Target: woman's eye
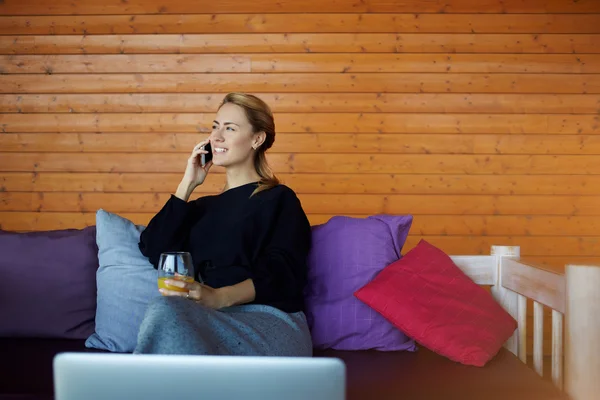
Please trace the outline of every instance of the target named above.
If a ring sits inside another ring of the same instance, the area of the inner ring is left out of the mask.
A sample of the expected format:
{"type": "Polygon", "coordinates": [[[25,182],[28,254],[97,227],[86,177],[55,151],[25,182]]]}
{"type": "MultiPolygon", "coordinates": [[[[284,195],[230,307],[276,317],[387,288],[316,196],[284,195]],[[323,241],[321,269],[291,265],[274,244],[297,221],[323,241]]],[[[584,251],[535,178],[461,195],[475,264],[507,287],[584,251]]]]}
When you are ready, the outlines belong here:
{"type": "Polygon", "coordinates": [[[226,129],[233,131],[234,131],[233,127],[229,127],[226,129]]]}

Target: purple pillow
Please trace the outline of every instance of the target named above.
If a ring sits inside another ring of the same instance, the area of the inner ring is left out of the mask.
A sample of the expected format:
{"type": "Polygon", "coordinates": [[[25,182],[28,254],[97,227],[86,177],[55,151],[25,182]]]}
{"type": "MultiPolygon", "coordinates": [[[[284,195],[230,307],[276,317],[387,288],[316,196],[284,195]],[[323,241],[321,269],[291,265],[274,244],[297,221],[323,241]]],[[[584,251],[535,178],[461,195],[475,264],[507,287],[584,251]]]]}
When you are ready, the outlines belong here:
{"type": "Polygon", "coordinates": [[[96,307],[96,271],[98,267],[97,247],[95,237],[96,228],[92,226],[80,230],[74,229],[23,233],[0,231],[0,337],[34,337],[84,339],[93,333],[96,307]]]}
{"type": "Polygon", "coordinates": [[[385,351],[406,350],[412,351],[416,350],[415,342],[389,322],[380,314],[354,296],[354,292],[368,283],[385,267],[399,259],[413,220],[412,216],[377,215],[366,218],[355,218],[340,216],[333,217],[327,223],[312,227],[312,247],[309,257],[308,283],[305,293],[306,314],[311,331],[314,347],[320,349],[330,348],[340,350],[362,350],[373,349],[385,351]]]}

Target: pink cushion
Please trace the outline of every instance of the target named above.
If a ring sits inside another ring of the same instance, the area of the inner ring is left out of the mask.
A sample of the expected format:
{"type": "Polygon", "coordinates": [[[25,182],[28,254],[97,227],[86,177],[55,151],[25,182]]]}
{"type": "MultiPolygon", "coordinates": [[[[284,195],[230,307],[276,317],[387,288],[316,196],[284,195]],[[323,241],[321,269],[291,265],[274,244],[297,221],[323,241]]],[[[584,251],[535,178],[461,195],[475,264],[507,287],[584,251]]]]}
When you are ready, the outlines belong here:
{"type": "Polygon", "coordinates": [[[355,292],[355,296],[381,314],[399,329],[427,348],[454,361],[467,365],[482,366],[495,356],[517,327],[516,321],[492,297],[486,290],[476,284],[455,265],[449,256],[422,239],[418,245],[399,260],[392,263],[384,269],[370,282],[355,292]]]}

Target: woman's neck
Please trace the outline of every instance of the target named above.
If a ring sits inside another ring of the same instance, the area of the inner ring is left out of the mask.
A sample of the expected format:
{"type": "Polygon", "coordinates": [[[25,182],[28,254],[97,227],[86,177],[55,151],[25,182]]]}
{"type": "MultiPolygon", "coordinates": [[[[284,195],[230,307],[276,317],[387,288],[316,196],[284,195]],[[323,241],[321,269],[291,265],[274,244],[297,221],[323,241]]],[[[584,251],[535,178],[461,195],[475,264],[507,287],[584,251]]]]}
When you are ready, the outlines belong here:
{"type": "Polygon", "coordinates": [[[226,169],[226,176],[227,182],[224,190],[232,189],[250,183],[259,181],[261,179],[257,172],[255,171],[253,167],[250,168],[246,167],[242,168],[230,167],[226,169]]]}

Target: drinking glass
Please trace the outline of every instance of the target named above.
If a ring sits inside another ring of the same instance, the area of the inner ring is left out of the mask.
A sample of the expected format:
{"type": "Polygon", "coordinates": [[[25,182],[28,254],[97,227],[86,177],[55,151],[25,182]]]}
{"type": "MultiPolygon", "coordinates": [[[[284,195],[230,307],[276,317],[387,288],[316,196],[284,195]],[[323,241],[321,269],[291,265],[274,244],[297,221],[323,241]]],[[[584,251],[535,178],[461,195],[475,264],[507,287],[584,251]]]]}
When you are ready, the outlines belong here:
{"type": "Polygon", "coordinates": [[[160,255],[158,267],[158,288],[166,289],[181,292],[187,292],[186,289],[175,286],[167,285],[164,280],[179,280],[187,282],[194,282],[193,264],[191,254],[188,252],[165,252],[160,255]]]}

